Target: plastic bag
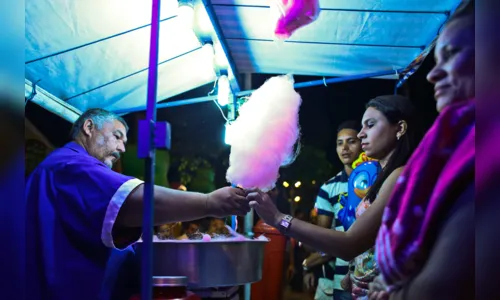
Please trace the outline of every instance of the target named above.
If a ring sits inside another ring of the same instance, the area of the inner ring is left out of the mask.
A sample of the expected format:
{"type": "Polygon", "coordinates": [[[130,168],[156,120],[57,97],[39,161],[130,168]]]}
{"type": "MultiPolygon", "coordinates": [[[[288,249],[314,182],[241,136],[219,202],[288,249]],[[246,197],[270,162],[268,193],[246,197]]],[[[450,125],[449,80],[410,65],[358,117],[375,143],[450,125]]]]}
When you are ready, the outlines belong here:
{"type": "Polygon", "coordinates": [[[319,4],[319,0],[272,0],[275,7],[279,10],[280,14],[274,31],[275,37],[281,40],[288,39],[296,30],[309,24],[316,20],[318,18],[320,10],[319,4]]]}

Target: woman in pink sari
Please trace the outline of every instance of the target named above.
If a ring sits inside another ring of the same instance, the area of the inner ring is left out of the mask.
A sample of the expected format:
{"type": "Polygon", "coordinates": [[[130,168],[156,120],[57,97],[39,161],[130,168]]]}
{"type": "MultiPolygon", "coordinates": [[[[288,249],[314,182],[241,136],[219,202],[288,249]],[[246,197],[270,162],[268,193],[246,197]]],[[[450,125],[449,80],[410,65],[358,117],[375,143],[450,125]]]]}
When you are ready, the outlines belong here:
{"type": "Polygon", "coordinates": [[[400,178],[385,209],[376,245],[376,256],[380,274],[370,286],[370,299],[474,299],[474,190],[475,168],[475,101],[471,100],[475,95],[474,83],[475,69],[474,9],[473,3],[454,16],[438,39],[435,50],[436,65],[428,76],[428,80],[435,85],[435,97],[440,115],[413,154],[400,178]]]}

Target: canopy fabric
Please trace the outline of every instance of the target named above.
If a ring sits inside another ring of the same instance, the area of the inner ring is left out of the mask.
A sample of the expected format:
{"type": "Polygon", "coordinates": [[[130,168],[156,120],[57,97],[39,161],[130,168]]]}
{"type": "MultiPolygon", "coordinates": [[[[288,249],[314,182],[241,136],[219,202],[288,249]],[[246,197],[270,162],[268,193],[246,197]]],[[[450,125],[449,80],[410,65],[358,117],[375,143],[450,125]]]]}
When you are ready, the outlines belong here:
{"type": "Polygon", "coordinates": [[[238,72],[263,73],[291,73],[305,75],[328,76],[345,76],[375,72],[383,70],[406,68],[434,39],[452,11],[460,4],[459,0],[426,1],[416,0],[320,0],[321,13],[315,22],[299,30],[286,42],[282,44],[274,41],[273,30],[276,17],[272,9],[274,0],[213,0],[212,2],[231,53],[237,64],[238,72]]]}
{"type": "MultiPolygon", "coordinates": [[[[348,76],[407,67],[436,37],[449,16],[461,2],[460,0],[320,0],[321,12],[317,21],[299,30],[286,42],[274,42],[273,33],[276,16],[272,0],[194,0],[196,25],[193,29],[186,27],[181,17],[177,15],[177,0],[162,0],[161,5],[158,88],[158,102],[217,80],[218,71],[202,46],[207,37],[212,40],[216,54],[223,57],[225,67],[230,69],[228,61],[234,61],[235,70],[229,70],[229,74],[250,73],[311,75],[320,76],[348,76]],[[208,8],[214,12],[215,20],[209,18],[208,8]],[[224,45],[229,56],[225,56],[224,45]],[[219,25],[221,34],[217,35],[219,25]]],[[[91,107],[99,107],[114,111],[145,105],[146,101],[151,13],[152,0],[88,0],[84,1],[62,0],[26,0],[25,75],[28,82],[35,82],[48,93],[81,111],[91,107]]]]}

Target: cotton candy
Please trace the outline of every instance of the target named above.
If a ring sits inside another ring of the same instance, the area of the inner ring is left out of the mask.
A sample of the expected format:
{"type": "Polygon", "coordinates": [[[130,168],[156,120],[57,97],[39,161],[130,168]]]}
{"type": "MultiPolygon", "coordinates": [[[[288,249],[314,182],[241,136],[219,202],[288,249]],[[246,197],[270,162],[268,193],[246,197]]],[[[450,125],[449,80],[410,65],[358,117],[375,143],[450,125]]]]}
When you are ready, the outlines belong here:
{"type": "Polygon", "coordinates": [[[298,154],[298,142],[300,134],[298,119],[299,108],[302,100],[299,94],[295,91],[293,86],[294,82],[291,76],[278,76],[269,79],[250,96],[249,100],[241,106],[238,118],[231,124],[232,130],[230,159],[226,177],[227,181],[233,185],[248,189],[258,188],[263,191],[269,191],[274,187],[279,175],[279,168],[293,162],[298,154]]]}

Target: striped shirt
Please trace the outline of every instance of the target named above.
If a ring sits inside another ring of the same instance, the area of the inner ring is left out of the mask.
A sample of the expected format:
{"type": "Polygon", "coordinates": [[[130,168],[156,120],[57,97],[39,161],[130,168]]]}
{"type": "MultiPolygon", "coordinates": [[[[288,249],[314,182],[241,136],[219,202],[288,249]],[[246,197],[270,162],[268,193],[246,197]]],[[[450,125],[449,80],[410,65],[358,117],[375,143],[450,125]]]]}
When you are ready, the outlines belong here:
{"type": "MultiPolygon", "coordinates": [[[[344,228],[338,218],[338,214],[341,207],[339,200],[341,195],[347,196],[348,186],[348,176],[344,169],[335,176],[322,185],[316,199],[315,206],[319,215],[325,215],[330,217],[334,220],[332,223],[332,229],[339,231],[344,231],[344,228]]],[[[347,273],[349,262],[343,260],[338,258],[335,258],[328,263],[334,270],[334,289],[342,290],[341,281],[347,273]]]]}

